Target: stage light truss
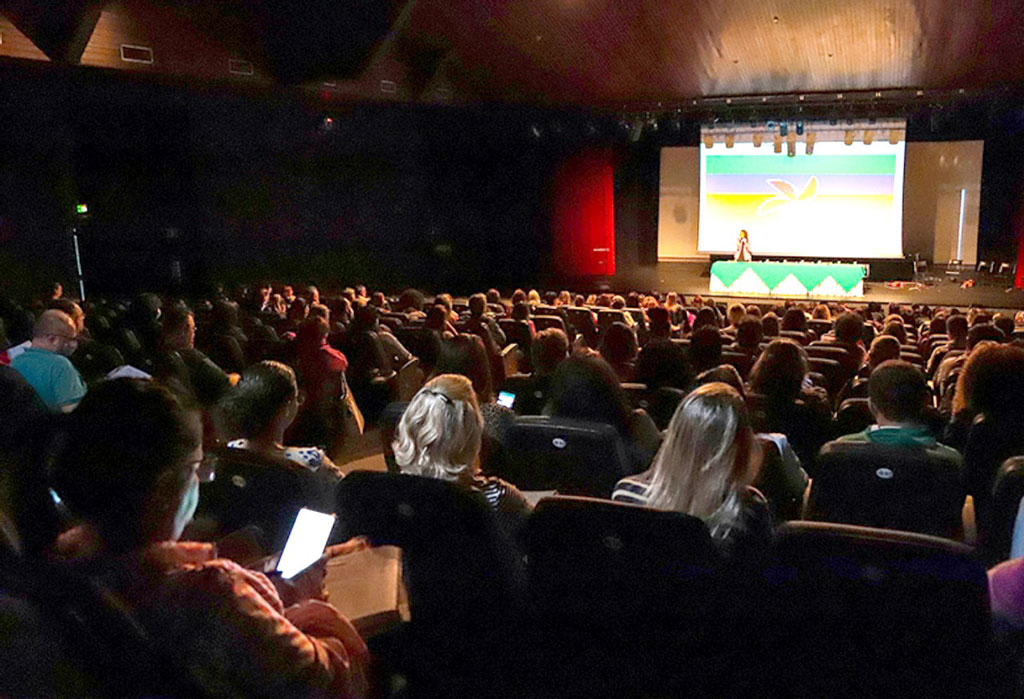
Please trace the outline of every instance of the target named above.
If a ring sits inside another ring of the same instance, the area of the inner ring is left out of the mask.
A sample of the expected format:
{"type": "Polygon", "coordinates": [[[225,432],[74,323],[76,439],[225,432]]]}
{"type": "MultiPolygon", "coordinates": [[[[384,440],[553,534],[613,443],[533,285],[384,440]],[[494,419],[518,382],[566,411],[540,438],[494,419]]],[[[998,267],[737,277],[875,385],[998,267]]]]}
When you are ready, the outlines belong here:
{"type": "Polygon", "coordinates": [[[720,142],[731,148],[736,143],[751,143],[758,148],[767,140],[772,142],[776,153],[781,152],[784,140],[789,155],[797,155],[796,144],[801,141],[805,144],[802,154],[813,155],[815,143],[828,142],[845,142],[848,146],[857,140],[869,146],[877,136],[882,135],[891,145],[906,139],[906,119],[872,119],[822,120],[793,120],[725,123],[719,122],[704,124],[701,128],[701,140],[707,149],[720,142]]]}

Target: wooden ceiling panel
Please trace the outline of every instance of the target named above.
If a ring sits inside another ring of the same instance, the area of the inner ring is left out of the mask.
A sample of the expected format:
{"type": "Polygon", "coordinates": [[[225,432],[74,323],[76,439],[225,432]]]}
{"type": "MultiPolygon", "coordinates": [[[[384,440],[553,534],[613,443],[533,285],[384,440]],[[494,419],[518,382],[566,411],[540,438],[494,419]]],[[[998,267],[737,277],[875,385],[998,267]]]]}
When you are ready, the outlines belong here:
{"type": "Polygon", "coordinates": [[[983,0],[775,0],[768,2],[737,0],[663,2],[655,0],[616,3],[609,0],[539,0],[530,3],[493,0],[448,0],[417,5],[410,31],[449,41],[460,65],[473,67],[467,77],[474,91],[493,97],[536,98],[553,101],[614,103],[703,96],[856,90],[898,87],[982,87],[1024,79],[1024,20],[1018,4],[983,0]]]}

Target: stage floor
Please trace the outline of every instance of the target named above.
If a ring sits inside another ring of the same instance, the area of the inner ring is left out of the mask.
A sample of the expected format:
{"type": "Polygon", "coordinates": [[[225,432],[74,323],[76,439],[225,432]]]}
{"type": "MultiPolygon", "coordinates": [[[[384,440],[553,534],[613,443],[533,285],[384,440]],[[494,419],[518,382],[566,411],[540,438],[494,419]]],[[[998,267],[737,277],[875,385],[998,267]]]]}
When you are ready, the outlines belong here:
{"type": "MultiPolygon", "coordinates": [[[[1007,293],[1006,289],[1013,283],[1004,276],[1000,277],[970,271],[962,273],[961,280],[973,279],[977,282],[973,288],[961,289],[960,283],[942,278],[934,279],[934,283],[917,290],[888,288],[884,282],[865,281],[865,295],[861,297],[828,300],[851,303],[866,302],[919,304],[968,307],[974,305],[997,309],[1014,310],[1024,309],[1024,291],[1016,290],[1007,293]]],[[[582,289],[596,286],[618,292],[633,290],[675,291],[688,296],[698,294],[709,296],[710,262],[660,262],[655,265],[618,270],[615,276],[575,284],[569,287],[582,289]]],[[[747,297],[742,298],[763,301],[781,297],[747,297]]],[[[712,294],[717,299],[735,298],[719,294],[712,294]]]]}

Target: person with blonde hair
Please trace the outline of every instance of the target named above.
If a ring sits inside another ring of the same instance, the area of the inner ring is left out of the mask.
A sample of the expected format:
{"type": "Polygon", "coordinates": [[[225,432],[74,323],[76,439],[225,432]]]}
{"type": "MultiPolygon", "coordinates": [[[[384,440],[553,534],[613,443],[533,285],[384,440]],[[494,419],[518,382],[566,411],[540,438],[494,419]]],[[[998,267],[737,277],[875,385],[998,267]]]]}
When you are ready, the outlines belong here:
{"type": "Polygon", "coordinates": [[[726,558],[739,558],[765,551],[772,533],[771,515],[765,497],[752,486],[760,467],[761,453],[750,424],[744,400],[734,388],[723,383],[713,382],[699,387],[686,396],[677,409],[668,426],[665,439],[647,472],[620,480],[613,492],[613,500],[686,513],[702,519],[707,525],[713,541],[726,558]]]}
{"type": "Polygon", "coordinates": [[[498,524],[506,534],[513,537],[532,508],[515,486],[495,477],[487,477],[480,474],[480,453],[483,431],[483,420],[473,385],[467,377],[453,374],[442,374],[432,379],[419,390],[407,407],[398,425],[393,446],[396,462],[403,473],[455,482],[482,494],[497,516],[498,524]]]}

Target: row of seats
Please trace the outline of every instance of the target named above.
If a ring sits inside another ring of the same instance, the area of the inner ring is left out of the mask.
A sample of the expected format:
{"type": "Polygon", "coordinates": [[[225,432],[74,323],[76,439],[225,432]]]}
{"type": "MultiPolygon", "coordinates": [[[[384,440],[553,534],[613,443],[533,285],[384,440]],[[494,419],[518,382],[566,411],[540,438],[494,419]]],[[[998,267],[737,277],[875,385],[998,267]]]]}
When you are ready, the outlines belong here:
{"type": "Polygon", "coordinates": [[[501,539],[484,501],[452,484],[405,475],[354,472],[339,485],[339,500],[345,533],[402,548],[412,621],[406,630],[421,651],[416,657],[388,654],[411,640],[387,639],[375,648],[385,663],[394,662],[416,682],[453,696],[723,696],[749,692],[765,696],[969,696],[994,690],[988,655],[990,627],[986,572],[967,547],[935,537],[849,526],[794,521],[782,527],[761,572],[731,570],[720,565],[703,522],[687,515],[580,497],[557,497],[541,500],[526,526],[521,553],[501,539]]]}

